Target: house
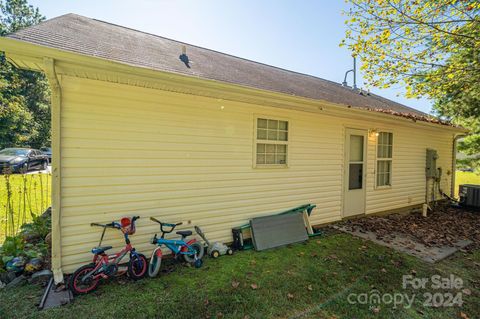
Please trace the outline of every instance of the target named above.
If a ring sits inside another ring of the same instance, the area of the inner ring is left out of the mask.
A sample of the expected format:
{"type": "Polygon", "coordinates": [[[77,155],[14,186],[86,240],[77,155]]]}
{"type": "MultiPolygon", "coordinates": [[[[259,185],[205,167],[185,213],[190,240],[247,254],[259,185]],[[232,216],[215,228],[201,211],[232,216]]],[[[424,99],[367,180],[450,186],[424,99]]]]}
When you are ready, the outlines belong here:
{"type": "MultiPolygon", "coordinates": [[[[97,244],[101,233],[89,223],[117,220],[123,216],[140,215],[137,232],[131,239],[139,251],[147,253],[153,249],[148,239],[158,230],[158,225],[147,220],[151,216],[169,222],[183,221],[187,225],[200,225],[212,240],[231,241],[231,228],[242,224],[251,218],[308,203],[318,205],[311,217],[312,224],[323,224],[354,216],[418,207],[431,197],[426,177],[426,148],[438,151],[437,167],[443,168],[439,186],[446,192],[451,192],[454,184],[455,139],[465,130],[430,117],[421,112],[375,95],[348,88],[327,80],[274,67],[74,14],[67,14],[25,29],[0,39],[0,50],[4,50],[9,61],[19,68],[45,72],[52,87],[53,195],[53,269],[56,281],[90,259],[90,249],[97,244]]],[[[107,232],[105,244],[121,245],[120,234],[107,232]]]]}

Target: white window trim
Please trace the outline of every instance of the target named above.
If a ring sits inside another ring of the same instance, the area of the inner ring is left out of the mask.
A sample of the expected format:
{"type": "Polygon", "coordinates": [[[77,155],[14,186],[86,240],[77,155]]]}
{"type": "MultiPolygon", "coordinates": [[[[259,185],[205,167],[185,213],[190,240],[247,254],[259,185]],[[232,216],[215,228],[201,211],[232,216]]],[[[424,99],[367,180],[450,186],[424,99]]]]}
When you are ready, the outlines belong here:
{"type": "MultiPolygon", "coordinates": [[[[393,169],[394,163],[393,159],[394,149],[394,141],[392,144],[392,157],[390,158],[383,158],[379,159],[378,156],[378,136],[376,136],[375,145],[375,157],[374,178],[374,188],[377,190],[387,190],[392,188],[393,182],[393,169]],[[390,185],[380,185],[382,186],[377,185],[377,176],[378,172],[377,170],[379,161],[389,161],[391,162],[390,181],[390,185]]],[[[379,130],[378,133],[391,133],[392,135],[392,139],[394,138],[394,134],[393,131],[385,130],[379,130]]]]}
{"type": "Polygon", "coordinates": [[[255,114],[253,121],[253,132],[254,130],[253,139],[253,154],[252,167],[262,169],[282,169],[289,168],[290,159],[289,152],[290,154],[291,136],[291,122],[289,118],[284,118],[275,116],[260,114],[255,114]],[[288,121],[288,136],[287,141],[263,140],[257,140],[257,124],[259,118],[269,120],[288,121]],[[257,144],[274,144],[287,145],[286,158],[286,164],[257,164],[257,144]]]}

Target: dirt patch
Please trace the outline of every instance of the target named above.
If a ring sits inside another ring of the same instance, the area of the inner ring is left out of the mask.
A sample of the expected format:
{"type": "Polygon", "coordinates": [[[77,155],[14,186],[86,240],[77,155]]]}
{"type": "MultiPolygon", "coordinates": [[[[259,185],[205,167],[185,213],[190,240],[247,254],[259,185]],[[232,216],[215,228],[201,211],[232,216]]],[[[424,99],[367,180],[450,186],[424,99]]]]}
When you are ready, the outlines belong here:
{"type": "Polygon", "coordinates": [[[397,214],[381,217],[372,216],[343,222],[341,226],[348,230],[363,232],[371,232],[376,235],[376,239],[388,242],[395,238],[396,233],[405,234],[422,244],[428,247],[436,247],[453,246],[458,242],[462,240],[470,240],[474,242],[476,246],[480,245],[480,212],[476,212],[463,209],[448,207],[439,207],[433,212],[429,213],[428,217],[424,217],[419,214],[401,215],[397,214]]]}

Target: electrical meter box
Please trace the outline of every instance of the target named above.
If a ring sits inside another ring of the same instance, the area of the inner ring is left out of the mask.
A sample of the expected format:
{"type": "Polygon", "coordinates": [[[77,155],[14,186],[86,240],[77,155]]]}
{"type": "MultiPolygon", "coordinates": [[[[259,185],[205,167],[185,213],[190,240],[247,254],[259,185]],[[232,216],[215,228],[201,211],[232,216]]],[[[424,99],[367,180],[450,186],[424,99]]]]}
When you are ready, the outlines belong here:
{"type": "Polygon", "coordinates": [[[426,152],[426,177],[429,178],[433,178],[437,177],[437,167],[436,162],[439,157],[437,151],[433,149],[427,149],[426,152]]]}

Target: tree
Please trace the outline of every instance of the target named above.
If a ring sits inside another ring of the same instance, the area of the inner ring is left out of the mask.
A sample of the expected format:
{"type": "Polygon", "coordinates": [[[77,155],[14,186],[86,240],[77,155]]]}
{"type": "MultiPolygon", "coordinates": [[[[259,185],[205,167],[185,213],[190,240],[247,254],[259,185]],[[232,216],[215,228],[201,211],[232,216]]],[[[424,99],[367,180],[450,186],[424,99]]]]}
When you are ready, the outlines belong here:
{"type": "Polygon", "coordinates": [[[407,97],[426,97],[434,100],[434,114],[471,129],[472,135],[466,138],[460,143],[459,148],[469,154],[480,153],[480,68],[480,1],[436,0],[350,0],[351,8],[345,13],[349,16],[346,22],[349,28],[341,45],[345,45],[362,59],[361,68],[369,85],[383,88],[387,88],[395,84],[405,85],[407,97]]]}
{"type": "MultiPolygon", "coordinates": [[[[50,103],[48,83],[42,73],[16,69],[6,61],[5,55],[1,52],[0,57],[0,148],[15,146],[29,146],[37,148],[50,143],[50,103]]],[[[0,37],[38,23],[46,19],[40,14],[38,9],[28,5],[27,0],[0,0],[0,37]]]]}

